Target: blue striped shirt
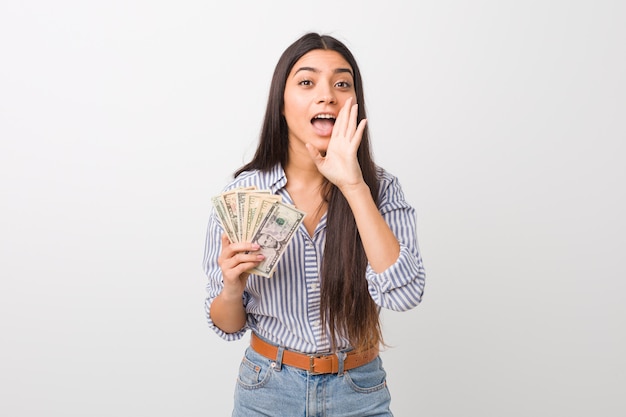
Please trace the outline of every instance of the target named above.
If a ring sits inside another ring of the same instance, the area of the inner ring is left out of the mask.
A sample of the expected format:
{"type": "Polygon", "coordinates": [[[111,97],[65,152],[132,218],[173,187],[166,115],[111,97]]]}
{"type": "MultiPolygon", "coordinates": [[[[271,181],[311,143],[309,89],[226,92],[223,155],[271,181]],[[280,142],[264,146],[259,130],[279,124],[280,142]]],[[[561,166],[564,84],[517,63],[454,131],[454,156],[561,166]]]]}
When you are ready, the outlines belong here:
{"type": "MultiPolygon", "coordinates": [[[[205,309],[209,324],[220,337],[230,341],[240,339],[249,328],[266,339],[290,349],[306,353],[319,353],[328,352],[330,348],[329,332],[321,329],[320,296],[320,272],[326,234],[326,215],[324,215],[311,237],[302,224],[283,254],[271,279],[255,275],[249,276],[243,300],[247,315],[247,322],[243,329],[234,333],[225,333],[212,322],[210,315],[211,304],[223,288],[222,274],[217,262],[221,249],[221,235],[223,231],[214,210],[209,218],[204,255],[204,266],[208,279],[205,309]]],[[[365,276],[371,296],[379,307],[400,311],[405,311],[417,306],[421,301],[425,280],[425,274],[417,241],[415,211],[406,201],[397,178],[380,167],[378,171],[380,186],[379,210],[400,243],[400,255],[396,262],[383,272],[375,273],[368,264],[365,276]]],[[[281,196],[286,203],[294,204],[285,188],[287,180],[281,165],[268,172],[250,171],[242,173],[223,190],[253,185],[260,189],[269,189],[273,193],[281,196]]],[[[338,348],[349,348],[349,341],[340,338],[338,348]]]]}

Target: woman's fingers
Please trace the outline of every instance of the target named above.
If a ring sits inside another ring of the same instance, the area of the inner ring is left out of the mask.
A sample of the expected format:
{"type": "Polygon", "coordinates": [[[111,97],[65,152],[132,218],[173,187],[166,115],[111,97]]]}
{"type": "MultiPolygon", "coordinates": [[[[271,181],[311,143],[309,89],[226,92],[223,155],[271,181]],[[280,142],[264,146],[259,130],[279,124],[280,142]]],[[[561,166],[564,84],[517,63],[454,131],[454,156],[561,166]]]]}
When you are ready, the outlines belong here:
{"type": "Polygon", "coordinates": [[[347,138],[351,141],[357,126],[358,104],[355,103],[350,106],[350,110],[349,114],[346,134],[347,138]]]}
{"type": "Polygon", "coordinates": [[[350,98],[346,100],[346,101],[338,114],[337,118],[333,127],[332,138],[340,140],[342,139],[348,143],[352,143],[356,138],[356,148],[360,143],[365,126],[365,119],[364,119],[357,123],[358,119],[358,104],[356,103],[352,104],[354,99],[350,98]]]}
{"type": "Polygon", "coordinates": [[[332,136],[338,138],[347,136],[346,135],[349,124],[351,109],[352,98],[348,98],[339,112],[337,118],[333,127],[332,136]]]}
{"type": "Polygon", "coordinates": [[[230,243],[226,234],[222,234],[222,250],[218,258],[218,263],[224,276],[225,280],[239,278],[239,276],[260,263],[264,259],[263,255],[257,252],[260,248],[260,245],[247,242],[230,243]]]}
{"type": "Polygon", "coordinates": [[[260,249],[259,245],[255,243],[246,242],[242,242],[230,243],[230,242],[226,234],[222,234],[222,253],[226,258],[233,256],[233,254],[240,252],[256,251],[260,249]]]}
{"type": "Polygon", "coordinates": [[[362,119],[359,123],[357,127],[354,135],[351,142],[355,151],[359,146],[362,139],[363,133],[365,129],[367,121],[367,119],[362,119]]]}

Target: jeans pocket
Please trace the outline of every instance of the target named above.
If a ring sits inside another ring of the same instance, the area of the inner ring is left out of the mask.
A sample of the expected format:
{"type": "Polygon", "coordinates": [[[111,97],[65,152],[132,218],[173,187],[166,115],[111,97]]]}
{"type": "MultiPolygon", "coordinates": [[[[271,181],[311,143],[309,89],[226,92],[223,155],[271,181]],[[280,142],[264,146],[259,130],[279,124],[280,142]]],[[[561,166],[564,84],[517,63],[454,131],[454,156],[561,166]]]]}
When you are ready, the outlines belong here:
{"type": "Polygon", "coordinates": [[[242,388],[249,389],[255,389],[261,387],[267,383],[271,376],[271,369],[270,362],[268,359],[261,357],[255,352],[248,349],[245,354],[241,362],[237,381],[242,388]]]}
{"type": "Polygon", "coordinates": [[[378,391],[386,387],[386,372],[382,366],[382,360],[378,357],[369,363],[357,368],[352,369],[344,373],[344,379],[351,389],[360,393],[368,393],[378,391]]]}

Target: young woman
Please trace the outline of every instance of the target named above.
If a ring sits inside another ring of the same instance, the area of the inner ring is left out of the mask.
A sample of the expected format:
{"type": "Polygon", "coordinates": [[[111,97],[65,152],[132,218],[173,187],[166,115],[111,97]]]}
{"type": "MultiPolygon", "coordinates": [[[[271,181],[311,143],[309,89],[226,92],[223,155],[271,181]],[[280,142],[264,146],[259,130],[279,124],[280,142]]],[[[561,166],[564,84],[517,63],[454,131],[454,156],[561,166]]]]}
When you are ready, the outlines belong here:
{"type": "Polygon", "coordinates": [[[403,312],[416,306],[421,302],[425,276],[417,241],[414,209],[407,203],[397,179],[373,163],[366,124],[362,80],[356,61],[344,44],[332,37],[310,33],[301,37],[284,51],[275,69],[259,144],[252,161],[239,169],[225,190],[251,186],[270,191],[307,214],[288,246],[270,279],[250,273],[263,259],[258,246],[248,242],[230,243],[213,211],[208,226],[204,263],[208,279],[206,308],[209,325],[225,340],[238,340],[251,329],[251,343],[240,365],[233,416],[390,416],[390,396],[378,351],[383,342],[379,320],[380,307],[403,312]]]}

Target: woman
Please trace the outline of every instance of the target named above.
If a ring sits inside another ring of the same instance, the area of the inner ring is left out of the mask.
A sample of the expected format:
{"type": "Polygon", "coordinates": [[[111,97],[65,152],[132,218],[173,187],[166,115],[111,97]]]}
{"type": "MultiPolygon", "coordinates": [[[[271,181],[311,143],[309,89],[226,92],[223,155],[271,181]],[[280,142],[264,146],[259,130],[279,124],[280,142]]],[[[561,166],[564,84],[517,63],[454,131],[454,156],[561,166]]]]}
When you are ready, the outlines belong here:
{"type": "Polygon", "coordinates": [[[234,416],[390,416],[390,397],[378,350],[383,341],[379,319],[380,307],[401,311],[413,308],[421,301],[425,277],[417,242],[414,209],[407,204],[397,179],[373,163],[366,124],[361,75],[352,53],[336,38],[310,33],[301,37],[284,51],[275,69],[259,144],[253,159],[235,173],[235,179],[224,190],[253,186],[270,191],[306,213],[303,223],[287,247],[272,277],[268,278],[248,273],[262,261],[258,245],[247,242],[231,243],[213,212],[208,228],[204,262],[208,279],[206,308],[209,325],[225,340],[237,340],[251,329],[251,344],[242,360],[235,396],[234,416]]]}

